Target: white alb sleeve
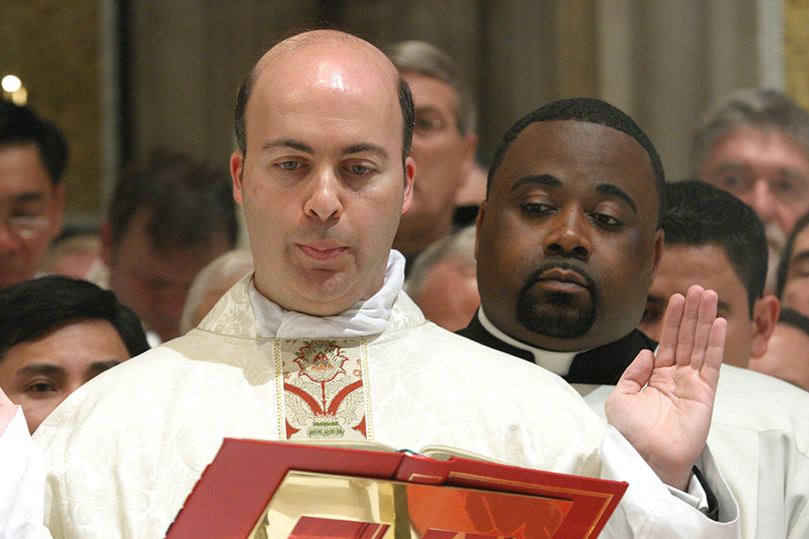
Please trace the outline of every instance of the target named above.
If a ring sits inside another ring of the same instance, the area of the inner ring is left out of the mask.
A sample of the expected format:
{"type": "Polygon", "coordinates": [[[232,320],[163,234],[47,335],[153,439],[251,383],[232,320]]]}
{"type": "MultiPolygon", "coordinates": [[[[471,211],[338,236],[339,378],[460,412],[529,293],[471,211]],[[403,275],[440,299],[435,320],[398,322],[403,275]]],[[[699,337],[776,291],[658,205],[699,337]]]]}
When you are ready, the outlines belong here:
{"type": "Polygon", "coordinates": [[[43,535],[44,494],[45,482],[45,465],[40,449],[31,438],[26,421],[20,408],[0,437],[0,493],[0,539],[40,539],[43,535]]]}
{"type": "Polygon", "coordinates": [[[716,496],[719,508],[719,520],[715,521],[707,517],[694,503],[700,497],[698,488],[695,497],[674,495],[669,487],[662,482],[627,440],[613,426],[608,426],[604,439],[598,450],[602,467],[600,476],[604,479],[629,482],[629,486],[621,502],[602,533],[603,538],[694,539],[737,539],[741,536],[738,505],[727,484],[722,477],[707,447],[701,458],[702,471],[711,489],[716,496]]]}

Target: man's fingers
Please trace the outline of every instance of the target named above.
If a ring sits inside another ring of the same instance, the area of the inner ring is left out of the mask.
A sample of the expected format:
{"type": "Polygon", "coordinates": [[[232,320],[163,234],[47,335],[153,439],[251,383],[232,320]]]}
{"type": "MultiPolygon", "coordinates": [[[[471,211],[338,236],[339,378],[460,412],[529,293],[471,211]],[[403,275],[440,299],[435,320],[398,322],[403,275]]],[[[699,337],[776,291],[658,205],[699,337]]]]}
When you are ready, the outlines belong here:
{"type": "Polygon", "coordinates": [[[712,290],[706,290],[702,292],[699,304],[698,317],[695,330],[694,345],[690,359],[690,364],[697,369],[701,369],[704,363],[707,350],[710,344],[709,339],[716,317],[718,298],[717,294],[712,290]]]}
{"type": "Polygon", "coordinates": [[[705,290],[697,285],[692,285],[687,292],[683,309],[683,315],[676,346],[675,359],[677,365],[688,365],[692,360],[692,354],[694,350],[697,329],[699,319],[701,299],[705,290]]]}
{"type": "Polygon", "coordinates": [[[725,319],[720,317],[715,319],[711,326],[708,338],[708,344],[705,355],[705,361],[700,370],[702,378],[713,386],[717,383],[721,365],[723,360],[724,348],[726,339],[727,323],[725,319]]]}
{"type": "Polygon", "coordinates": [[[658,361],[668,365],[674,364],[675,358],[674,354],[677,346],[680,327],[682,321],[685,297],[680,294],[674,294],[670,299],[664,317],[659,346],[658,361]]]}
{"type": "Polygon", "coordinates": [[[625,370],[616,386],[615,393],[622,394],[634,394],[639,393],[648,382],[654,367],[655,358],[652,350],[642,350],[625,370]]]}

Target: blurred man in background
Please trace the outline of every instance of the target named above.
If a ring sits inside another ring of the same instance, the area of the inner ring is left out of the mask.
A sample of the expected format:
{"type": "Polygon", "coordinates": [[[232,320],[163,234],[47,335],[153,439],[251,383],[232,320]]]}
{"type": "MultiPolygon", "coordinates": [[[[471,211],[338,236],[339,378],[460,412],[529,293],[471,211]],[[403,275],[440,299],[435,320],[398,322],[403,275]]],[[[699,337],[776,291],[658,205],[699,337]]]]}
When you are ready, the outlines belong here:
{"type": "Polygon", "coordinates": [[[412,206],[402,217],[393,246],[407,257],[406,271],[408,275],[416,256],[430,244],[452,232],[456,194],[472,171],[478,138],[475,132],[477,113],[470,93],[461,81],[457,66],[451,57],[433,45],[417,41],[407,41],[392,45],[386,53],[411,88],[415,109],[415,123],[411,153],[416,165],[416,174],[412,206]]]}
{"type": "Polygon", "coordinates": [[[701,119],[692,143],[692,176],[732,193],[754,209],[766,227],[770,261],[767,283],[768,292],[774,291],[777,264],[787,236],[800,216],[809,211],[809,114],[786,95],[775,90],[760,90],[748,89],[731,94],[707,111],[701,119]]]}
{"type": "Polygon", "coordinates": [[[433,243],[417,257],[412,270],[403,288],[419,307],[427,319],[450,331],[457,331],[466,327],[481,303],[477,287],[475,251],[475,227],[471,226],[433,243]]]}
{"type": "Polygon", "coordinates": [[[173,153],[157,153],[146,167],[133,169],[124,175],[115,187],[110,204],[108,216],[101,229],[102,255],[109,268],[109,287],[123,303],[134,310],[147,328],[152,346],[179,336],[180,319],[188,291],[197,273],[213,259],[234,247],[237,241],[238,227],[231,185],[227,175],[213,170],[185,155],[173,153]]]}
{"type": "Polygon", "coordinates": [[[645,310],[638,328],[650,337],[658,341],[663,330],[662,319],[670,297],[676,293],[682,293],[694,284],[715,290],[719,297],[718,314],[728,320],[728,335],[723,363],[746,368],[751,357],[760,358],[765,352],[779,316],[779,302],[775,296],[764,292],[767,269],[767,246],[764,226],[751,208],[727,193],[701,181],[685,181],[666,185],[662,215],[665,246],[659,267],[649,291],[645,310]]]}
{"type": "Polygon", "coordinates": [[[0,287],[16,284],[33,278],[40,269],[51,240],[61,231],[64,210],[65,188],[62,178],[67,163],[68,147],[64,136],[54,124],[39,117],[31,109],[0,100],[0,287]]]}

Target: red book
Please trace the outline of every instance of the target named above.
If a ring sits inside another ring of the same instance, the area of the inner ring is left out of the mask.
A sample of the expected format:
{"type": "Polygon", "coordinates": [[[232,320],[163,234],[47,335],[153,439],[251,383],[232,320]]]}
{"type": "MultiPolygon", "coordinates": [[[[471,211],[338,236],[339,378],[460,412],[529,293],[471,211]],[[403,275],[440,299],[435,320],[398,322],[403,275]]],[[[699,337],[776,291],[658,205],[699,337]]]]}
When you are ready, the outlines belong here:
{"type": "MultiPolygon", "coordinates": [[[[448,447],[438,458],[410,453],[305,444],[226,439],[213,462],[208,466],[167,533],[167,539],[273,538],[284,539],[381,539],[417,536],[427,539],[453,539],[461,531],[467,539],[498,537],[571,539],[596,538],[627,488],[625,483],[527,469],[476,458],[470,453],[448,447]],[[395,530],[405,525],[410,531],[395,530]]],[[[361,447],[385,447],[369,442],[361,447]]]]}

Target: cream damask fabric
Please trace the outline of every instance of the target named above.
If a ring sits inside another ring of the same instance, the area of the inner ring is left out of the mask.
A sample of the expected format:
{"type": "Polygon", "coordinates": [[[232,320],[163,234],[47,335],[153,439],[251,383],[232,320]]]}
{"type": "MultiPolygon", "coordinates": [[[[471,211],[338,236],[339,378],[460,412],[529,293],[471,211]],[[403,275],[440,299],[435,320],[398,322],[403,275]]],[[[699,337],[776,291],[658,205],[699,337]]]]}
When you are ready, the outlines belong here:
{"type": "MultiPolygon", "coordinates": [[[[803,539],[809,537],[809,417],[805,414],[809,406],[809,393],[778,379],[749,370],[722,364],[708,444],[717,461],[717,465],[739,505],[742,537],[746,539],[803,539]]],[[[603,386],[584,397],[597,413],[604,415],[604,402],[612,390],[613,386],[603,386]]]]}
{"type": "MultiPolygon", "coordinates": [[[[247,291],[248,279],[236,286],[192,332],[111,370],[77,391],[37,432],[37,440],[44,449],[49,473],[46,523],[55,537],[161,538],[207,464],[214,458],[223,437],[277,439],[287,436],[278,430],[290,420],[295,429],[308,428],[284,400],[284,374],[278,372],[278,352],[292,362],[304,342],[257,338],[247,291]]],[[[352,367],[343,369],[367,382],[352,410],[364,410],[367,402],[367,438],[400,448],[416,449],[431,444],[457,446],[515,464],[573,473],[600,442],[605,426],[561,379],[517,358],[500,354],[428,323],[406,295],[398,296],[387,331],[383,334],[339,342],[352,367]],[[365,355],[365,373],[359,368],[365,355]]]]}
{"type": "MultiPolygon", "coordinates": [[[[194,331],[106,372],[72,394],[38,429],[35,438],[44,451],[48,473],[44,522],[54,538],[85,539],[161,539],[207,464],[213,459],[224,437],[274,440],[310,430],[301,404],[289,404],[284,386],[294,375],[292,368],[285,379],[284,365],[304,356],[305,339],[285,340],[258,338],[248,293],[249,279],[243,280],[230,291],[194,331]]],[[[320,390],[327,409],[344,389],[362,379],[362,391],[355,393],[349,407],[333,415],[338,427],[314,426],[317,436],[361,433],[359,414],[365,413],[364,436],[390,446],[415,450],[431,444],[454,446],[518,465],[566,473],[583,472],[597,447],[603,478],[627,480],[631,485],[602,538],[737,538],[737,522],[715,523],[671,494],[627,442],[603,422],[563,379],[521,359],[494,351],[426,322],[420,311],[404,293],[398,294],[386,332],[333,343],[347,360],[339,365],[320,365],[329,376],[348,374],[340,391],[320,390]]],[[[734,520],[736,507],[720,477],[709,467],[710,481],[734,520]]],[[[315,399],[317,387],[299,385],[294,397],[315,399]]],[[[316,384],[320,374],[312,372],[306,383],[316,384]]],[[[334,350],[321,341],[319,352],[334,350]]],[[[307,369],[313,356],[297,364],[307,369]]]]}

